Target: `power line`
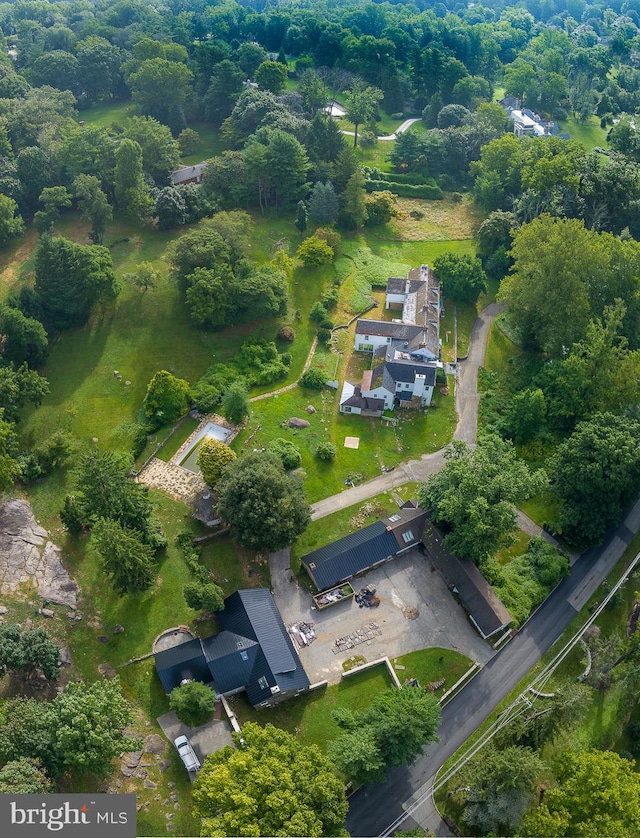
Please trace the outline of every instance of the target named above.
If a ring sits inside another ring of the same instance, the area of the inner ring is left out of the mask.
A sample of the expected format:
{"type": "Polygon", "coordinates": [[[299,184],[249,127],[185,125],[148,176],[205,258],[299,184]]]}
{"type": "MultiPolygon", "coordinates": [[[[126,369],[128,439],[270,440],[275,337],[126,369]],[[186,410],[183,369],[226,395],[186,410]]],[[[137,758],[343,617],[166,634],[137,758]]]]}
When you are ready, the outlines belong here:
{"type": "Polygon", "coordinates": [[[491,740],[496,734],[533,705],[538,698],[534,691],[541,692],[557,668],[581,639],[619,589],[624,585],[640,560],[640,552],[638,552],[625,571],[606,596],[597,606],[589,617],[573,636],[533,680],[478,738],[444,773],[437,777],[436,781],[425,789],[413,803],[380,834],[379,838],[390,835],[398,829],[400,825],[419,809],[430,796],[433,800],[434,793],[438,791],[491,740]]]}

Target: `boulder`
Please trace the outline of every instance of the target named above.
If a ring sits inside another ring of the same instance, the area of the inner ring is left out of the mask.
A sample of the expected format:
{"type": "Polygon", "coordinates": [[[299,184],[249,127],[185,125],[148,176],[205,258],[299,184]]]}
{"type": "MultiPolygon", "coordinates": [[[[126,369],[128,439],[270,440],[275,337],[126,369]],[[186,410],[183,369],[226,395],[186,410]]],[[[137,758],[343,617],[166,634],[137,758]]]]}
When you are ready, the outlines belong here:
{"type": "Polygon", "coordinates": [[[308,405],[306,409],[306,412],[309,414],[315,414],[316,412],[316,408],[312,405],[308,405]]]}
{"type": "Polygon", "coordinates": [[[310,427],[310,423],[306,420],[295,417],[293,417],[288,420],[289,427],[298,428],[300,429],[310,427]]]}

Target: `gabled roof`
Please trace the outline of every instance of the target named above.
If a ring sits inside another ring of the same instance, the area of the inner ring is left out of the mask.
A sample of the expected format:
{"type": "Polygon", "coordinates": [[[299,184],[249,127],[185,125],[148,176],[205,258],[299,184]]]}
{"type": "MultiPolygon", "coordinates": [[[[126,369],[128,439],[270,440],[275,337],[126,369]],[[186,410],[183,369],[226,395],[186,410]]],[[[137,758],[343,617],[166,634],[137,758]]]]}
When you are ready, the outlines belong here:
{"type": "Polygon", "coordinates": [[[219,623],[223,629],[256,641],[260,645],[261,653],[257,655],[250,681],[246,686],[247,694],[253,705],[272,696],[271,687],[277,686],[281,692],[308,687],[309,682],[281,618],[274,600],[267,588],[237,591],[225,600],[225,609],[217,615],[219,623]],[[266,679],[269,689],[264,688],[259,684],[261,676],[266,679]]]}
{"type": "Polygon", "coordinates": [[[475,564],[468,559],[456,556],[448,551],[442,544],[442,534],[428,521],[424,529],[423,542],[430,558],[449,586],[455,589],[465,610],[484,639],[488,638],[505,628],[514,620],[493,589],[486,580],[475,564]]]}
{"type": "Polygon", "coordinates": [[[156,670],[167,693],[171,692],[186,677],[206,683],[212,682],[216,692],[224,694],[245,689],[250,702],[255,705],[272,698],[275,693],[307,688],[310,682],[299,659],[269,590],[264,588],[239,591],[225,599],[225,609],[216,616],[222,629],[218,635],[204,639],[197,638],[155,654],[156,670]]]}
{"type": "Polygon", "coordinates": [[[339,584],[357,574],[362,573],[383,561],[400,553],[421,541],[427,513],[419,508],[411,507],[399,509],[390,516],[352,533],[303,557],[301,561],[319,590],[325,590],[339,584]]]}
{"type": "Polygon", "coordinates": [[[200,638],[194,638],[188,641],[159,652],[155,654],[155,664],[158,675],[167,693],[169,693],[185,679],[197,680],[207,683],[212,679],[203,651],[200,638]]]}
{"type": "MultiPolygon", "coordinates": [[[[362,390],[364,383],[363,379],[363,385],[355,384],[345,381],[340,400],[340,407],[347,406],[373,411],[384,411],[384,399],[374,397],[362,396],[362,390]]],[[[370,384],[371,375],[367,376],[370,384]]]]}
{"type": "Polygon", "coordinates": [[[218,635],[202,640],[203,651],[214,681],[215,688],[218,693],[224,693],[238,689],[240,685],[245,686],[249,683],[260,649],[257,642],[228,631],[222,631],[218,635]]]}
{"type": "Polygon", "coordinates": [[[301,560],[319,591],[327,589],[344,581],[395,554],[398,550],[396,538],[382,521],[378,521],[305,556],[301,560]]]}
{"type": "Polygon", "coordinates": [[[358,319],[356,326],[356,334],[375,335],[385,337],[392,337],[401,340],[410,340],[419,335],[423,331],[422,326],[405,323],[389,321],[381,321],[370,319],[358,319]]]}

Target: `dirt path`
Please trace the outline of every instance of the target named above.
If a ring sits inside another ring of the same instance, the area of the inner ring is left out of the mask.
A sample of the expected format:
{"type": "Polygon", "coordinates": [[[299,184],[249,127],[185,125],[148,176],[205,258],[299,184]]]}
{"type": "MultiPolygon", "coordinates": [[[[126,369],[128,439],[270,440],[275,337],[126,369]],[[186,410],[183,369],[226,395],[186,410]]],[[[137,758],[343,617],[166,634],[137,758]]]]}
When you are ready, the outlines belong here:
{"type": "MultiPolygon", "coordinates": [[[[298,385],[300,378],[298,378],[297,380],[279,389],[255,396],[249,399],[250,403],[280,394],[285,392],[291,390],[298,385]]],[[[318,339],[316,335],[313,341],[306,360],[300,377],[308,370],[312,362],[318,339]]]]}

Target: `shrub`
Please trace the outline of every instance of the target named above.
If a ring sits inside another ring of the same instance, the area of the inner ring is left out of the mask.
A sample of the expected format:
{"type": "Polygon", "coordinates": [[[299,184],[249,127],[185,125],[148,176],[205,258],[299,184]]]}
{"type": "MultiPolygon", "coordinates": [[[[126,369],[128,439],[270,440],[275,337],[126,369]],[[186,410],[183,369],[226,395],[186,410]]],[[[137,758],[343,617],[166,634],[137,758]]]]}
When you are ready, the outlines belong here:
{"type": "Polygon", "coordinates": [[[284,342],[291,343],[295,340],[295,333],[294,329],[290,326],[284,326],[278,331],[277,335],[277,339],[284,342]]]}
{"type": "Polygon", "coordinates": [[[327,318],[327,310],[324,305],[320,302],[316,302],[312,307],[309,315],[310,319],[314,322],[320,323],[327,318]]]}
{"type": "Polygon", "coordinates": [[[332,332],[328,329],[320,327],[317,333],[318,341],[322,343],[327,343],[331,340],[332,332]]]}
{"type": "Polygon", "coordinates": [[[296,252],[297,257],[301,260],[306,267],[314,267],[330,263],[334,257],[334,252],[327,242],[315,236],[311,236],[301,243],[296,252]]]}
{"type": "Polygon", "coordinates": [[[189,391],[189,385],[187,381],[177,378],[165,370],[161,370],[153,376],[148,386],[143,405],[145,414],[151,427],[155,429],[166,423],[174,421],[184,414],[187,410],[189,405],[188,397],[189,391]]]}
{"type": "Polygon", "coordinates": [[[183,592],[186,601],[189,606],[195,610],[202,610],[211,613],[215,613],[224,609],[224,593],[220,587],[214,583],[210,581],[203,583],[199,581],[185,584],[183,592]]]}
{"type": "Polygon", "coordinates": [[[281,460],[284,468],[288,470],[294,469],[300,466],[302,458],[300,451],[288,440],[281,438],[277,438],[267,446],[267,450],[276,454],[281,460]]]}
{"type": "Polygon", "coordinates": [[[235,452],[227,445],[217,439],[209,437],[204,440],[200,446],[197,458],[202,477],[208,486],[213,487],[217,482],[228,465],[230,465],[236,458],[235,452]]]}
{"type": "Polygon", "coordinates": [[[329,227],[318,227],[315,232],[315,237],[324,241],[330,246],[335,256],[338,252],[341,238],[339,233],[338,233],[333,229],[329,227]]]}
{"type": "Polygon", "coordinates": [[[335,287],[331,287],[323,292],[321,299],[322,303],[327,310],[332,308],[336,306],[338,301],[338,289],[335,287]]]}
{"type": "Polygon", "coordinates": [[[190,681],[173,689],[169,697],[169,706],[178,716],[181,721],[192,727],[198,726],[208,721],[212,716],[215,705],[215,693],[206,685],[197,681],[190,681]]]}
{"type": "Polygon", "coordinates": [[[322,461],[330,461],[334,460],[337,452],[336,446],[332,443],[328,441],[321,441],[316,448],[315,456],[322,461]]]}
{"type": "Polygon", "coordinates": [[[315,366],[310,368],[304,373],[299,382],[302,387],[313,390],[321,391],[327,381],[327,377],[325,371],[319,367],[315,366]]]}

